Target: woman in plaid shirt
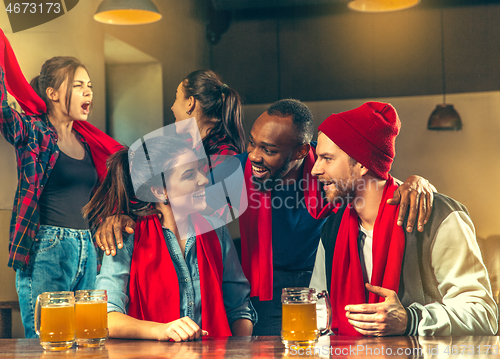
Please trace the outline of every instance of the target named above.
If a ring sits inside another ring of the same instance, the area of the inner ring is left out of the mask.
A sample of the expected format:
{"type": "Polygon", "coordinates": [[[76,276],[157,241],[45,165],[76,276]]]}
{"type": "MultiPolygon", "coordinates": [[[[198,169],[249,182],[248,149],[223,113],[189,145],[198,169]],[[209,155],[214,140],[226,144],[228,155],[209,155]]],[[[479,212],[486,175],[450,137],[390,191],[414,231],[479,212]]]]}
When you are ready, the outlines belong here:
{"type": "Polygon", "coordinates": [[[16,288],[18,293],[22,319],[27,339],[36,337],[34,326],[34,307],[38,294],[49,291],[69,291],[94,288],[97,269],[96,253],[88,223],[83,217],[81,210],[88,203],[99,176],[105,175],[105,161],[108,155],[123,147],[96,128],[86,122],[91,108],[93,97],[91,82],[87,70],[75,57],[56,57],[49,60],[43,65],[39,76],[34,78],[29,86],[21,73],[14,54],[4,34],[0,30],[0,99],[2,107],[0,114],[0,130],[7,141],[15,147],[18,169],[18,182],[10,230],[10,256],[8,264],[16,270],[16,288]],[[24,111],[20,113],[10,108],[8,104],[6,88],[17,99],[24,111]]]}

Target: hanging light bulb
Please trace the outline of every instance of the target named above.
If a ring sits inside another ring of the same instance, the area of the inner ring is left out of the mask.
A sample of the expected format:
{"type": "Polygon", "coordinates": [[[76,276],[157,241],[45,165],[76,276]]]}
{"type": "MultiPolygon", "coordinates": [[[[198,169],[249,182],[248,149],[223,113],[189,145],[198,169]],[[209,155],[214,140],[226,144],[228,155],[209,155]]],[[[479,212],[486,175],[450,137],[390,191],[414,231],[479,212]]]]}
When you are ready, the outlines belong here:
{"type": "Polygon", "coordinates": [[[444,45],[444,13],[441,9],[441,34],[442,56],[442,73],[443,103],[437,105],[435,109],[430,116],[427,127],[430,130],[446,131],[455,130],[462,130],[462,122],[460,116],[451,104],[446,104],[446,91],[444,45]]]}
{"type": "Polygon", "coordinates": [[[155,4],[150,0],[103,0],[99,6],[94,17],[96,21],[107,24],[124,25],[134,25],[151,23],[160,20],[162,16],[159,12],[155,4]]]}
{"type": "Polygon", "coordinates": [[[420,2],[420,0],[356,0],[348,2],[348,7],[352,10],[363,12],[387,12],[401,10],[409,8],[418,5],[420,2]]]}
{"type": "Polygon", "coordinates": [[[432,112],[428,122],[428,129],[441,131],[446,130],[457,130],[457,131],[462,129],[462,124],[460,116],[451,104],[447,104],[443,103],[437,105],[435,110],[432,112]]]}

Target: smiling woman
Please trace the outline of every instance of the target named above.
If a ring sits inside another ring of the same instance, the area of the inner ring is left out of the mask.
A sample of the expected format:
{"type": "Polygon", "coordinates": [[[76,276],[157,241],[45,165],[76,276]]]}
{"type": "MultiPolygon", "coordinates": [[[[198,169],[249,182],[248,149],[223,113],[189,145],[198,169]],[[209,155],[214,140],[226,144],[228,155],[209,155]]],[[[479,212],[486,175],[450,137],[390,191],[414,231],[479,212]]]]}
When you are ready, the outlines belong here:
{"type": "Polygon", "coordinates": [[[0,54],[0,98],[2,105],[0,116],[0,129],[6,140],[15,147],[19,176],[10,229],[10,254],[9,263],[16,271],[16,285],[26,338],[36,337],[34,325],[34,305],[39,294],[49,291],[70,291],[94,288],[97,269],[96,254],[88,223],[83,217],[81,210],[88,202],[102,172],[100,169],[110,154],[121,146],[99,130],[86,122],[90,113],[93,97],[90,79],[86,67],[73,57],[55,57],[45,62],[38,76],[33,79],[31,88],[20,71],[14,53],[0,29],[0,47],[6,51],[0,54]],[[6,87],[16,98],[25,112],[19,113],[8,106],[6,87]]]}
{"type": "Polygon", "coordinates": [[[205,186],[208,181],[199,168],[197,157],[187,143],[177,138],[165,136],[147,139],[137,150],[121,150],[110,158],[108,173],[103,183],[85,209],[85,214],[95,223],[116,213],[134,213],[139,216],[134,234],[130,234],[124,238],[124,247],[114,256],[105,256],[100,274],[97,279],[97,286],[108,291],[109,337],[183,341],[208,336],[251,335],[256,315],[249,298],[250,286],[243,273],[231,238],[226,227],[219,220],[201,216],[198,212],[206,209],[205,186]]]}

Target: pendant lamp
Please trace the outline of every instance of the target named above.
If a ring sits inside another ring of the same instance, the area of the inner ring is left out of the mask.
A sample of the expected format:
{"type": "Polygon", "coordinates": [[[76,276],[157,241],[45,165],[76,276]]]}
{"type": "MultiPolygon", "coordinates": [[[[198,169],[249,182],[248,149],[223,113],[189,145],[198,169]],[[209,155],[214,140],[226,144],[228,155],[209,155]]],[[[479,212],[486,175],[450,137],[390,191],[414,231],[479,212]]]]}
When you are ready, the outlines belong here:
{"type": "Polygon", "coordinates": [[[460,116],[451,104],[447,104],[438,104],[433,112],[432,112],[428,122],[428,129],[441,131],[446,130],[455,130],[457,131],[462,129],[462,124],[460,116]]]}
{"type": "Polygon", "coordinates": [[[150,0],[103,0],[99,6],[94,17],[96,21],[107,24],[122,25],[135,25],[151,23],[160,20],[162,16],[159,12],[155,4],[150,0]]]}
{"type": "Polygon", "coordinates": [[[388,12],[406,9],[418,5],[420,2],[420,0],[355,0],[348,3],[348,7],[352,10],[363,12],[388,12]]]}
{"type": "Polygon", "coordinates": [[[446,85],[445,68],[444,45],[444,14],[442,9],[441,11],[441,32],[442,60],[443,104],[438,104],[435,109],[431,114],[429,119],[427,128],[430,130],[448,131],[453,130],[462,130],[462,122],[460,116],[451,104],[446,104],[446,85]]]}

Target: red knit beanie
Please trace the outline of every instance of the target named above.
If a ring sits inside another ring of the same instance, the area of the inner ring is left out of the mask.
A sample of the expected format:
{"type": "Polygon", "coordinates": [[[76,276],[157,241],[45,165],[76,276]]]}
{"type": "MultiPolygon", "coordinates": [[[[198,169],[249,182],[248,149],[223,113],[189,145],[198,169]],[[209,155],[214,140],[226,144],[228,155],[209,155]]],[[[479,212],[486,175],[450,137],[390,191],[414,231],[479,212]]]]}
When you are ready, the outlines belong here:
{"type": "Polygon", "coordinates": [[[340,148],[350,156],[373,172],[381,179],[387,179],[395,154],[395,139],[399,132],[401,124],[396,111],[391,104],[376,102],[368,102],[355,109],[337,114],[332,114],[319,126],[318,130],[322,132],[327,136],[340,148]]]}

